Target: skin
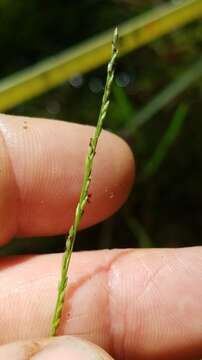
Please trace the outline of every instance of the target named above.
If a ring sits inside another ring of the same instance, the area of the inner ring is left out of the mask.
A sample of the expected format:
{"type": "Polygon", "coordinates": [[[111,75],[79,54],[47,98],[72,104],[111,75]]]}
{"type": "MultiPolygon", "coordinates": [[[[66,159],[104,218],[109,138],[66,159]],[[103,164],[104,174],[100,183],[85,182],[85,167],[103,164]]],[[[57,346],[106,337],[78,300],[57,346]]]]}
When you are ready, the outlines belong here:
{"type": "MultiPolygon", "coordinates": [[[[83,252],[73,255],[69,275],[69,286],[66,297],[62,319],[57,338],[47,338],[55,300],[61,260],[61,254],[11,257],[0,259],[0,285],[0,359],[26,360],[77,359],[112,359],[129,359],[144,360],[183,359],[198,360],[202,355],[202,247],[179,249],[161,249],[139,250],[132,249],[83,252]]],[[[93,130],[91,127],[55,121],[0,115],[0,245],[9,242],[15,235],[26,236],[48,235],[64,233],[71,223],[75,206],[79,195],[86,149],[93,130]]],[[[81,228],[93,225],[113,214],[124,202],[127,198],[134,180],[134,161],[130,149],[120,138],[105,131],[101,135],[95,160],[91,188],[92,196],[84,215],[81,228]]]]}

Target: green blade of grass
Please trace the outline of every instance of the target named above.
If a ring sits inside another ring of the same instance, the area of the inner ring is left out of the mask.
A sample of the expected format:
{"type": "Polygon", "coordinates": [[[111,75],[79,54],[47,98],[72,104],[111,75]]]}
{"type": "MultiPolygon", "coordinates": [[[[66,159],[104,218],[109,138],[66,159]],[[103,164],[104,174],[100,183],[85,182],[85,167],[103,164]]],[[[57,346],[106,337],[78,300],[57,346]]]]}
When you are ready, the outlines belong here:
{"type": "MultiPolygon", "coordinates": [[[[111,34],[112,29],[94,37],[80,44],[44,60],[26,69],[1,80],[0,85],[0,111],[5,111],[27,100],[44,93],[76,75],[85,73],[107,62],[110,57],[111,34]]],[[[157,7],[137,17],[135,17],[119,25],[120,37],[120,55],[124,55],[129,52],[151,42],[161,36],[185,25],[202,16],[202,0],[184,0],[183,2],[166,4],[157,7]]]]}
{"type": "Polygon", "coordinates": [[[135,133],[136,130],[143,125],[148,121],[168,104],[189,87],[202,76],[202,57],[201,59],[194,64],[186,71],[175,80],[172,82],[164,89],[158,94],[141,110],[129,121],[123,130],[122,128],[122,133],[126,136],[130,136],[135,133]]]}
{"type": "Polygon", "coordinates": [[[137,218],[130,214],[128,210],[125,209],[124,214],[125,221],[134,238],[138,243],[138,246],[141,248],[152,248],[154,245],[152,241],[146,231],[143,225],[139,222],[137,218]]]}
{"type": "Polygon", "coordinates": [[[109,122],[108,121],[109,128],[113,130],[114,131],[118,131],[124,127],[128,120],[134,115],[135,111],[135,110],[123,88],[116,85],[114,85],[112,90],[113,96],[113,101],[111,107],[111,118],[109,122]]]}
{"type": "Polygon", "coordinates": [[[146,164],[141,175],[140,174],[140,179],[145,179],[154,175],[158,170],[161,164],[165,158],[167,154],[169,149],[174,142],[176,138],[179,134],[182,128],[184,122],[186,118],[188,111],[188,106],[184,104],[180,104],[177,109],[170,123],[170,124],[161,140],[160,141],[157,147],[152,156],[146,164]]]}

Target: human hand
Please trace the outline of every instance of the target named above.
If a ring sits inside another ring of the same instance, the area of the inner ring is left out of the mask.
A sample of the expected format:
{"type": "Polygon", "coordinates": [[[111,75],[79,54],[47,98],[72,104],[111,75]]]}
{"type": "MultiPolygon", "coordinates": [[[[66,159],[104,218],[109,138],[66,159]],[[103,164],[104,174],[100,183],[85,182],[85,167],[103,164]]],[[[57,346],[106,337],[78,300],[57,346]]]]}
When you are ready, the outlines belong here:
{"type": "MultiPolygon", "coordinates": [[[[202,247],[185,249],[111,250],[85,252],[74,254],[71,263],[69,275],[69,284],[61,324],[57,334],[81,336],[83,340],[72,337],[61,337],[44,339],[48,334],[55,301],[60,268],[61,258],[60,254],[12,257],[2,259],[0,265],[0,320],[1,324],[0,339],[0,360],[49,359],[111,359],[100,349],[104,349],[117,359],[173,359],[196,359],[202,356],[202,247]],[[22,342],[3,345],[15,341],[22,342]],[[101,348],[97,348],[93,343],[98,344],[101,348]]],[[[0,243],[5,244],[15,235],[25,236],[48,235],[66,232],[71,223],[76,203],[79,195],[83,172],[83,163],[93,128],[74,124],[44,120],[12,117],[2,115],[0,119],[0,228],[1,234],[0,243]]],[[[134,171],[134,164],[132,155],[126,144],[116,136],[103,131],[100,139],[94,165],[91,188],[92,198],[86,209],[82,223],[83,228],[99,222],[117,210],[127,197],[133,181],[134,171]]]]}

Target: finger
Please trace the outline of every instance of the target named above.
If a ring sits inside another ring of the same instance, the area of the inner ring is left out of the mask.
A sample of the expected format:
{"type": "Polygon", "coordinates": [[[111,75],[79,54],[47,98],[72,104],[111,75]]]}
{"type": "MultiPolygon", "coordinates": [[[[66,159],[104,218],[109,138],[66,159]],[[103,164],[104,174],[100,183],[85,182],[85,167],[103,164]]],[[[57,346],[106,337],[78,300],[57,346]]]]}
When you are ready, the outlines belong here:
{"type": "MultiPolygon", "coordinates": [[[[0,162],[1,166],[0,181],[0,230],[1,234],[0,245],[15,235],[24,235],[28,236],[57,234],[66,232],[72,220],[81,189],[85,158],[90,138],[94,131],[93,127],[74,124],[44,119],[35,119],[0,115],[0,162]]],[[[126,199],[131,188],[134,175],[134,163],[132,154],[125,142],[116,136],[104,130],[100,139],[94,165],[90,190],[90,202],[87,206],[81,226],[86,227],[96,223],[107,217],[117,210],[126,199]]]]}
{"type": "Polygon", "coordinates": [[[10,359],[15,360],[26,360],[30,359],[39,360],[54,360],[56,359],[65,360],[69,359],[74,360],[108,360],[112,359],[106,352],[97,346],[91,343],[75,337],[69,336],[62,336],[64,337],[59,337],[26,341],[8,344],[0,347],[0,360],[6,360],[10,359]]]}
{"type": "MultiPolygon", "coordinates": [[[[123,250],[88,252],[74,254],[71,265],[69,276],[70,281],[67,291],[61,325],[57,334],[68,334],[77,335],[96,343],[118,359],[153,359],[193,359],[202,356],[202,247],[185,249],[123,250]]],[[[1,285],[0,302],[0,342],[4,343],[17,340],[47,336],[55,302],[61,257],[57,255],[41,255],[41,256],[4,259],[1,264],[0,281],[1,285]]]]}

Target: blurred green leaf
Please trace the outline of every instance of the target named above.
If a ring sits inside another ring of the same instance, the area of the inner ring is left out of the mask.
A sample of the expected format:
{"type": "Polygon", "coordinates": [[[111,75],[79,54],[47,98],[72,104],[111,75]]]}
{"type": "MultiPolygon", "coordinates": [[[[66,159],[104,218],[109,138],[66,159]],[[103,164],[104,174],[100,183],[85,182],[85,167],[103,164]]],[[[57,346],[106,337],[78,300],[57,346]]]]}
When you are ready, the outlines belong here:
{"type": "Polygon", "coordinates": [[[113,130],[118,130],[126,126],[126,125],[131,117],[134,116],[135,111],[134,107],[130,101],[124,89],[124,88],[114,85],[113,88],[113,104],[112,102],[111,107],[110,112],[111,110],[110,118],[107,125],[108,126],[113,130]]]}
{"type": "Polygon", "coordinates": [[[141,248],[150,248],[154,246],[153,242],[152,241],[146,231],[143,225],[139,222],[137,218],[130,214],[129,211],[125,209],[124,215],[125,221],[135,240],[138,242],[138,246],[141,248]]]}
{"type": "Polygon", "coordinates": [[[142,126],[167,105],[179,95],[188,88],[202,76],[202,58],[201,58],[180,76],[176,80],[172,81],[169,85],[158,94],[141,110],[128,122],[123,130],[124,136],[131,136],[136,130],[138,128],[142,126]]]}
{"type": "Polygon", "coordinates": [[[180,104],[177,109],[172,119],[168,128],[167,128],[165,133],[158,145],[151,158],[146,164],[140,177],[144,179],[154,175],[158,170],[161,164],[165,158],[167,154],[169,149],[176,139],[180,132],[187,115],[188,111],[188,105],[184,104],[180,104]]]}
{"type": "MultiPolygon", "coordinates": [[[[111,36],[113,28],[80,44],[44,60],[30,67],[16,73],[0,81],[0,110],[5,111],[27,100],[46,92],[67,80],[79,74],[83,74],[105,63],[110,58],[111,40],[111,36]]],[[[124,55],[154,40],[197,19],[201,16],[202,8],[202,4],[201,0],[185,0],[182,2],[170,3],[155,7],[149,11],[137,17],[135,17],[119,25],[120,41],[119,51],[120,55],[124,55]]]]}

